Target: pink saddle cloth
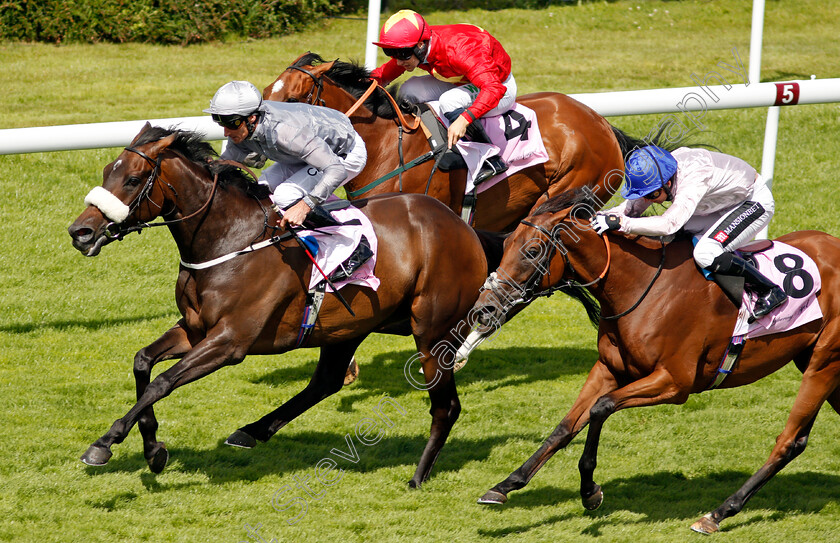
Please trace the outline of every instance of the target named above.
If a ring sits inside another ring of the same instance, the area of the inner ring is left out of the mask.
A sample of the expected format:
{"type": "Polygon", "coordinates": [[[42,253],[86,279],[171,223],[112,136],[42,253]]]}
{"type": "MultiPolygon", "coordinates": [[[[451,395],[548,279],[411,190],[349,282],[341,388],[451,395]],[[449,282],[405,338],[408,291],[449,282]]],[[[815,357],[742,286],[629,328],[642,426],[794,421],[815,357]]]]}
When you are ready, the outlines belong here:
{"type": "MultiPolygon", "coordinates": [[[[315,259],[323,271],[329,276],[341,264],[349,258],[361,240],[362,236],[366,237],[373,253],[372,257],[355,271],[351,277],[334,284],[339,291],[345,285],[354,284],[368,287],[376,291],[381,282],[374,274],[377,255],[377,239],[370,220],[357,208],[352,205],[342,209],[332,210],[331,213],[338,222],[345,222],[355,219],[360,221],[362,225],[347,225],[318,228],[319,231],[303,230],[297,233],[300,237],[309,236],[314,237],[318,244],[319,249],[315,259]]],[[[309,285],[310,290],[324,279],[320,272],[313,265],[309,285]]],[[[331,288],[327,286],[326,292],[332,292],[331,288]]],[[[334,195],[330,200],[337,199],[334,195]]]]}
{"type": "Polygon", "coordinates": [[[822,318],[822,312],[816,297],[821,288],[821,280],[819,271],[813,260],[808,255],[796,248],[784,243],[774,241],[771,247],[761,252],[751,253],[760,272],[784,289],[788,296],[788,300],[770,313],[752,323],[749,323],[750,311],[755,302],[755,295],[744,292],[742,303],[733,335],[744,335],[749,338],[784,332],[822,318]]]}
{"type": "MultiPolygon", "coordinates": [[[[469,172],[466,192],[471,192],[475,187],[473,181],[483,162],[490,156],[499,155],[509,167],[506,171],[482,182],[476,192],[481,193],[507,177],[525,168],[546,162],[549,158],[539,130],[537,117],[534,111],[520,104],[516,103],[512,109],[500,115],[489,117],[482,117],[480,121],[493,145],[461,140],[455,146],[463,157],[469,172]]],[[[438,101],[428,103],[446,125],[447,119],[440,115],[438,101]]]]}

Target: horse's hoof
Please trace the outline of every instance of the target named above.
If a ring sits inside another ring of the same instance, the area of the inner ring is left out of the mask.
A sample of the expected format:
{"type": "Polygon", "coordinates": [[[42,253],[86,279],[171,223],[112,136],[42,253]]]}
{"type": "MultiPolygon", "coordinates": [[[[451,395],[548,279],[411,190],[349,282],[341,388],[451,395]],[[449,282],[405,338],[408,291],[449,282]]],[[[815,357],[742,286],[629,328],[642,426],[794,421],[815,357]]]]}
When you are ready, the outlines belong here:
{"type": "Polygon", "coordinates": [[[257,443],[255,438],[241,430],[237,430],[226,439],[225,444],[230,446],[250,449],[255,447],[257,443]]]}
{"type": "Polygon", "coordinates": [[[594,510],[598,509],[601,505],[603,501],[604,493],[599,485],[595,485],[596,489],[594,493],[587,497],[582,497],[582,503],[586,510],[594,510]]]}
{"type": "Polygon", "coordinates": [[[709,535],[719,531],[719,524],[712,519],[711,514],[707,514],[694,523],[690,528],[694,531],[702,534],[709,535]]]}
{"type": "Polygon", "coordinates": [[[413,489],[418,489],[420,488],[422,483],[416,479],[412,479],[408,482],[408,486],[413,489]]]}
{"type": "Polygon", "coordinates": [[[488,490],[482,497],[478,499],[478,504],[495,504],[500,505],[506,503],[507,499],[506,495],[494,490],[488,490]]]}
{"type": "Polygon", "coordinates": [[[112,455],[112,453],[109,448],[96,445],[91,445],[87,451],[80,457],[81,461],[86,464],[92,466],[101,466],[107,464],[112,455]]]}
{"type": "Polygon", "coordinates": [[[346,372],[343,384],[345,386],[350,384],[354,382],[358,378],[359,372],[359,367],[356,360],[354,355],[346,371],[346,372]]]}
{"type": "Polygon", "coordinates": [[[168,463],[169,458],[169,454],[163,442],[159,442],[153,449],[151,453],[146,458],[150,469],[153,473],[157,474],[161,473],[168,463]]]}
{"type": "Polygon", "coordinates": [[[464,358],[458,357],[456,354],[456,359],[453,368],[453,372],[457,372],[461,370],[466,364],[468,362],[468,358],[464,358]]]}

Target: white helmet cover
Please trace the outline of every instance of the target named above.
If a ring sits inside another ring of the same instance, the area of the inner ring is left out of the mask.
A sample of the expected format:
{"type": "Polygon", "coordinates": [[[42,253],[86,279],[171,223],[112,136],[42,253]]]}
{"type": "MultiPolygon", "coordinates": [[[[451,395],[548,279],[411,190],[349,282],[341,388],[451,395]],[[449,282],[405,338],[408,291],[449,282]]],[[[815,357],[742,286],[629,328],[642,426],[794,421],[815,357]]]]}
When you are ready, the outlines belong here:
{"type": "Polygon", "coordinates": [[[252,84],[246,81],[233,81],[224,85],[218,89],[211,101],[208,109],[202,110],[206,113],[222,115],[248,115],[257,110],[262,103],[262,96],[258,89],[252,84]]]}

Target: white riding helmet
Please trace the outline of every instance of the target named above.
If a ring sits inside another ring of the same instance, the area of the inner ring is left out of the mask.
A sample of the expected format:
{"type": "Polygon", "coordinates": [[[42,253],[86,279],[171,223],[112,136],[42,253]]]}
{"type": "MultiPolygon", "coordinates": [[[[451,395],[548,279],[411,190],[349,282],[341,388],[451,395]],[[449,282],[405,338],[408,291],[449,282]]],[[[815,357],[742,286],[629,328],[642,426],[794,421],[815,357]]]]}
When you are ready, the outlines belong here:
{"type": "Polygon", "coordinates": [[[217,115],[235,115],[246,116],[251,114],[259,108],[262,103],[262,95],[254,85],[246,81],[233,81],[224,85],[218,89],[211,101],[208,109],[202,110],[206,113],[217,115]]]}

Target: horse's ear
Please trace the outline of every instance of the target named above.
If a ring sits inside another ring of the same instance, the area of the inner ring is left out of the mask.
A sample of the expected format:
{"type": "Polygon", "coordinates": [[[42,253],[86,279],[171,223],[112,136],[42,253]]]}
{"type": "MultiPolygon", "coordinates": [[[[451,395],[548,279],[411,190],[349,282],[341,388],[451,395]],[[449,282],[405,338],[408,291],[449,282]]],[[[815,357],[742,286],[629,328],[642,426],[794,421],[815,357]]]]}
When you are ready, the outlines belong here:
{"type": "Polygon", "coordinates": [[[151,143],[149,149],[147,152],[148,156],[156,157],[173,143],[180,133],[176,131],[166,137],[151,143]]]}
{"type": "Polygon", "coordinates": [[[134,138],[129,146],[134,146],[134,145],[144,133],[150,129],[151,129],[151,124],[147,121],[138,133],[134,138]]]}
{"type": "Polygon", "coordinates": [[[323,63],[317,66],[312,67],[311,70],[315,75],[320,75],[325,73],[329,71],[333,66],[337,60],[329,62],[323,63]]]}

